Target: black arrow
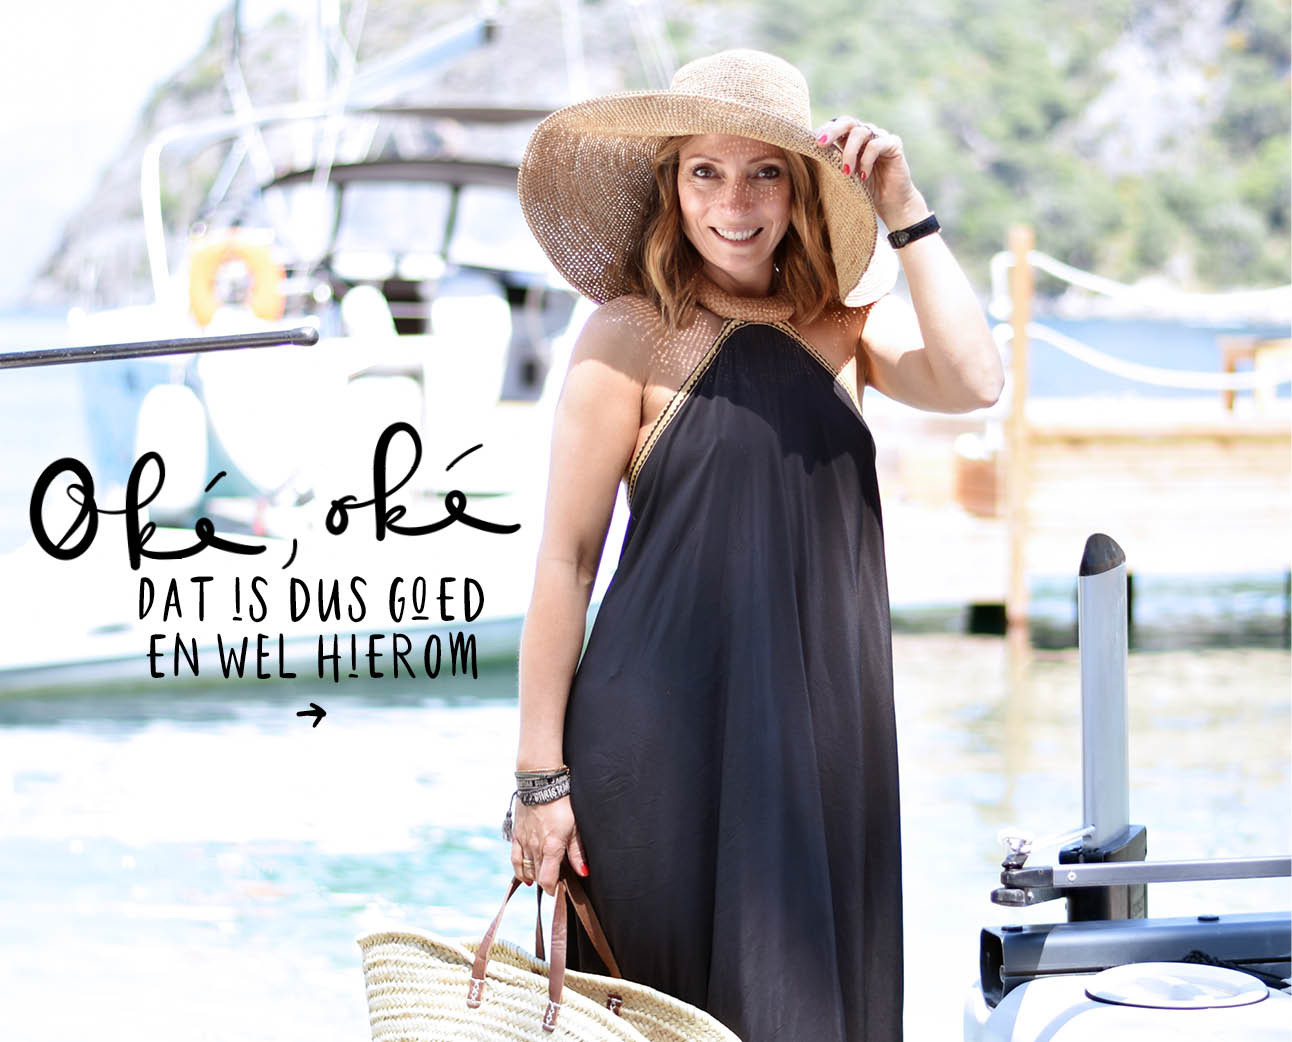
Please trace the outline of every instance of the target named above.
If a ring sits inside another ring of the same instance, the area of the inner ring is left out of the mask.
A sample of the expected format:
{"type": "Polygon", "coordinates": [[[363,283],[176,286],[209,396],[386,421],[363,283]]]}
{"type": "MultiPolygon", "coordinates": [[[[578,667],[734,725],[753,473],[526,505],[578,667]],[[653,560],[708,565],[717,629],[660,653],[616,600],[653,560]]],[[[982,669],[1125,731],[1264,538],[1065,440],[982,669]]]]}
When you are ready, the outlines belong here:
{"type": "Polygon", "coordinates": [[[295,714],[298,716],[314,716],[315,718],[312,727],[317,727],[322,718],[326,715],[326,711],[320,706],[315,703],[310,702],[311,709],[299,711],[295,714]]]}

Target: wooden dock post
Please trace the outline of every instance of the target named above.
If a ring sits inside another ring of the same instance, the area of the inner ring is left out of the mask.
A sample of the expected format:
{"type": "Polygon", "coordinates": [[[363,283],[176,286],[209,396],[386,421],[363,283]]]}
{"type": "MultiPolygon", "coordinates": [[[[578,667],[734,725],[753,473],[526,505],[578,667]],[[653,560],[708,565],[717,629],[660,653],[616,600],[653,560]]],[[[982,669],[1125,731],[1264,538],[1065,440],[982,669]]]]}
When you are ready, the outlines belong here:
{"type": "Polygon", "coordinates": [[[1006,627],[1026,629],[1029,609],[1026,564],[1027,514],[1028,436],[1026,413],[1028,379],[1028,349],[1027,326],[1030,321],[1035,279],[1028,255],[1036,243],[1033,228],[1019,225],[1009,229],[1008,246],[1014,256],[1014,264],[1010,274],[1011,318],[1013,333],[1011,344],[1011,366],[1012,390],[1006,431],[1005,484],[1007,500],[1009,577],[1006,593],[1006,627]]]}

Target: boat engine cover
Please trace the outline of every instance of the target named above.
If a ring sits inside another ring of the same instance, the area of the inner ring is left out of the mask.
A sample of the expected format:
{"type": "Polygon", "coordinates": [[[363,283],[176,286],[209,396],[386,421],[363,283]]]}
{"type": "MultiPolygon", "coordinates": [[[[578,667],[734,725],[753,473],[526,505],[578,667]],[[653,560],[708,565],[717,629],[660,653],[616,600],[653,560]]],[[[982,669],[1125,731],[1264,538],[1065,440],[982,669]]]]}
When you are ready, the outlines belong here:
{"type": "MultiPolygon", "coordinates": [[[[1292,1035],[1292,996],[1270,991],[1256,979],[1236,971],[1225,971],[1225,983],[1193,983],[1195,971],[1218,969],[1179,963],[1141,963],[1118,967],[1095,974],[1068,974],[1031,980],[1012,989],[972,1035],[976,1042],[1084,1042],[1094,1039],[1134,1039],[1138,1042],[1287,1042],[1292,1035]],[[1157,1005],[1123,1004],[1124,999],[1110,1000],[1091,998],[1088,989],[1153,1000],[1157,1005]],[[1255,996],[1241,1005],[1220,1005],[1226,992],[1231,1003],[1239,994],[1255,996]],[[1199,1001],[1204,995],[1211,996],[1206,1005],[1185,1005],[1185,1001],[1199,1001]],[[1246,978],[1238,987],[1229,981],[1229,975],[1246,978]]],[[[969,1020],[966,1016],[966,1037],[970,1037],[969,1020]]]]}
{"type": "Polygon", "coordinates": [[[1198,1009],[1247,1005],[1265,999],[1269,993],[1266,985],[1249,974],[1217,966],[1160,962],[1148,962],[1112,967],[1095,975],[1087,985],[1086,993],[1089,998],[1117,1005],[1164,1009],[1198,1009]]]}

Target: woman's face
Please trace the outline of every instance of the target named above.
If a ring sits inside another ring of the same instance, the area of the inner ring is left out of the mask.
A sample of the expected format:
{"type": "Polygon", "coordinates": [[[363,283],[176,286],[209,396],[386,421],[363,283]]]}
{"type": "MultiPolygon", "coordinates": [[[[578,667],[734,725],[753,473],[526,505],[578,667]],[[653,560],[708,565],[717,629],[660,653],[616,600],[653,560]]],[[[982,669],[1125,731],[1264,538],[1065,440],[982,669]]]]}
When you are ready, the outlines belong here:
{"type": "Polygon", "coordinates": [[[752,139],[728,135],[699,135],[688,138],[679,151],[678,192],[685,234],[703,258],[706,274],[725,290],[747,294],[765,294],[770,289],[774,252],[790,223],[791,182],[785,153],[778,147],[752,139]]]}

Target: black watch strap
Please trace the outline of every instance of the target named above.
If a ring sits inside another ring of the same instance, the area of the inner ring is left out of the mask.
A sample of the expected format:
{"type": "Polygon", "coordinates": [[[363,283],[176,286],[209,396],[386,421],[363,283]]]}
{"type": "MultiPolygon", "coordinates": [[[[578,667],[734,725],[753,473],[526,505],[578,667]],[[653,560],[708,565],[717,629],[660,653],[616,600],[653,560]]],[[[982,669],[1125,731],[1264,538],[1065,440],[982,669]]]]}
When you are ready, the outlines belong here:
{"type": "Polygon", "coordinates": [[[935,214],[931,213],[928,217],[916,223],[905,228],[890,232],[888,236],[888,241],[894,249],[899,249],[927,235],[939,231],[940,225],[935,214]]]}

